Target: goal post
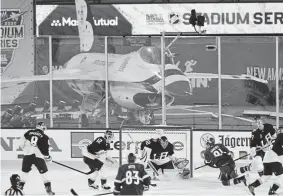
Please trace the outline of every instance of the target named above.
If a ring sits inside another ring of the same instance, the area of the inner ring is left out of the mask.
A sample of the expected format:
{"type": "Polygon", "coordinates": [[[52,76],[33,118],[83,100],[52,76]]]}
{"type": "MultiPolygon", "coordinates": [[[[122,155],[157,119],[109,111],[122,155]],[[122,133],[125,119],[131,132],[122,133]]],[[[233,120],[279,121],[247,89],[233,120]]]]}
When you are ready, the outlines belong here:
{"type": "Polygon", "coordinates": [[[127,155],[131,152],[136,155],[140,155],[140,145],[142,141],[147,140],[152,138],[156,138],[160,137],[160,132],[164,132],[161,134],[167,137],[169,142],[173,144],[174,148],[174,155],[178,158],[184,158],[189,160],[189,166],[191,173],[191,178],[193,175],[193,150],[192,131],[191,127],[177,126],[163,126],[158,125],[154,126],[121,126],[119,136],[119,141],[121,146],[119,149],[119,163],[122,164],[126,163],[126,159],[127,155]]]}

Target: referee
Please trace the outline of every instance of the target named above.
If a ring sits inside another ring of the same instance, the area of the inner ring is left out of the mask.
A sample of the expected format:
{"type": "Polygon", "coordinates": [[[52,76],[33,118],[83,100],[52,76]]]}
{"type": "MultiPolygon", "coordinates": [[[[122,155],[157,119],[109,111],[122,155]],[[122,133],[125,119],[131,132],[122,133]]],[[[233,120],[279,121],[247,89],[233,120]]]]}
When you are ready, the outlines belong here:
{"type": "Polygon", "coordinates": [[[8,189],[5,193],[6,196],[15,195],[24,195],[23,191],[20,189],[19,184],[20,180],[20,176],[17,174],[13,174],[10,178],[11,186],[12,187],[8,189]]]}

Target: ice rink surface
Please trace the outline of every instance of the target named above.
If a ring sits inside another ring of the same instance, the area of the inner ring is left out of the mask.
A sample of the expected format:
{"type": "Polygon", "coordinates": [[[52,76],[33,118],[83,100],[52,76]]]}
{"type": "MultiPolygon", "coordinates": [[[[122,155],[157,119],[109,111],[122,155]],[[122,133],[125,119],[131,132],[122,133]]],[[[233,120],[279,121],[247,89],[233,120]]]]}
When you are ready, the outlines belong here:
{"type": "MultiPolygon", "coordinates": [[[[218,169],[214,170],[207,168],[194,171],[194,177],[186,180],[179,179],[173,176],[166,180],[160,181],[152,181],[157,184],[157,187],[150,187],[150,190],[144,193],[144,195],[196,195],[200,196],[241,195],[243,196],[247,195],[251,195],[243,183],[235,186],[224,187],[218,179],[219,173],[218,169]]],[[[107,192],[107,191],[92,190],[88,188],[87,180],[87,176],[53,163],[48,163],[49,171],[49,177],[51,181],[53,190],[58,195],[71,195],[70,190],[72,188],[80,195],[94,195],[107,192]]],[[[10,187],[10,183],[9,179],[12,174],[16,173],[21,174],[21,161],[1,161],[1,194],[4,195],[5,190],[10,187]]],[[[46,195],[43,183],[35,167],[34,166],[28,177],[27,182],[24,188],[25,195],[46,195]]],[[[106,168],[109,185],[113,186],[113,182],[118,168],[106,166],[106,168]]],[[[78,162],[62,162],[62,163],[83,171],[86,172],[90,170],[78,159],[78,162]]],[[[272,179],[269,182],[256,189],[256,195],[268,195],[269,188],[273,181],[272,179]]],[[[253,181],[256,177],[255,173],[250,173],[250,180],[253,181]]],[[[283,196],[283,192],[282,188],[277,191],[283,196]]]]}

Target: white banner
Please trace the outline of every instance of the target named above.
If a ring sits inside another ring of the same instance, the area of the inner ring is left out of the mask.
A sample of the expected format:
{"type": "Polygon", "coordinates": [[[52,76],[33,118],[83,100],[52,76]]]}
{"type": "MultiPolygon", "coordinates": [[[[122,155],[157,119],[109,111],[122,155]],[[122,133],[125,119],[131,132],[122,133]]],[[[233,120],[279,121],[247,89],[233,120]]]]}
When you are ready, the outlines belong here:
{"type": "MultiPolygon", "coordinates": [[[[96,138],[104,134],[105,130],[63,130],[49,129],[46,133],[50,138],[50,154],[54,160],[63,161],[74,161],[79,160],[76,158],[82,158],[81,151],[80,147],[90,144],[96,138]]],[[[22,137],[27,130],[25,129],[1,129],[1,160],[16,160],[20,158],[23,153],[21,148],[19,148],[17,140],[22,137]]],[[[123,148],[122,155],[124,158],[130,152],[139,153],[140,143],[145,140],[149,139],[153,137],[156,138],[157,136],[154,131],[148,131],[144,132],[138,131],[123,132],[122,139],[123,148]]],[[[189,158],[190,154],[190,147],[189,143],[190,139],[189,131],[179,131],[177,132],[166,132],[166,135],[171,143],[173,144],[176,156],[180,158],[189,158]]],[[[113,131],[115,136],[114,141],[110,143],[111,151],[109,151],[108,155],[118,158],[119,156],[119,131],[113,131]]]]}
{"type": "MultiPolygon", "coordinates": [[[[206,138],[211,137],[215,138],[216,143],[220,143],[227,147],[230,151],[233,157],[233,159],[236,159],[247,154],[249,154],[250,150],[250,141],[251,131],[242,131],[238,132],[234,131],[194,131],[193,134],[193,153],[194,167],[196,167],[200,166],[204,164],[203,154],[205,150],[205,144],[204,142],[206,138]]],[[[247,163],[249,156],[246,157],[236,162],[240,163],[247,163]]]]}
{"type": "Polygon", "coordinates": [[[283,3],[247,3],[237,4],[220,3],[216,4],[160,4],[118,5],[114,5],[133,26],[132,34],[159,34],[163,31],[168,32],[195,32],[189,22],[190,14],[192,9],[196,9],[197,15],[202,14],[205,18],[205,29],[207,30],[206,34],[224,34],[265,33],[283,33],[283,3]]]}
{"type": "MultiPolygon", "coordinates": [[[[18,140],[23,136],[26,131],[29,131],[26,129],[1,129],[1,160],[16,160],[22,157],[23,153],[22,149],[19,147],[19,143],[18,140]]],[[[47,135],[49,136],[50,140],[50,154],[54,160],[63,161],[71,160],[70,159],[70,131],[68,130],[57,130],[53,129],[51,130],[47,130],[47,135]]]]}
{"type": "MultiPolygon", "coordinates": [[[[242,131],[241,132],[229,131],[193,131],[193,144],[190,143],[190,130],[183,130],[181,131],[166,131],[165,134],[170,142],[174,145],[175,155],[179,158],[185,158],[190,159],[191,147],[193,147],[193,163],[196,168],[204,163],[202,156],[205,147],[203,142],[205,137],[214,137],[217,143],[223,143],[232,153],[234,159],[238,158],[249,153],[250,137],[251,133],[242,131]]],[[[54,160],[63,161],[78,161],[82,156],[80,147],[90,144],[97,137],[102,136],[105,130],[66,130],[48,129],[47,134],[50,138],[50,154],[54,160]]],[[[22,154],[22,149],[19,148],[17,140],[24,135],[27,130],[25,129],[1,129],[1,160],[18,160],[22,154]]],[[[130,151],[139,154],[140,142],[152,138],[157,138],[158,135],[153,131],[125,131],[124,129],[122,136],[122,142],[123,146],[122,155],[124,159],[130,151]]],[[[107,154],[113,157],[119,157],[119,134],[118,130],[113,131],[115,139],[110,143],[111,151],[107,154]]],[[[238,161],[238,163],[247,162],[248,157],[238,161]]]]}
{"type": "MultiPolygon", "coordinates": [[[[139,150],[140,148],[140,143],[145,140],[152,138],[156,138],[159,136],[153,131],[123,131],[122,138],[122,157],[125,158],[131,151],[137,155],[141,152],[139,150]]],[[[190,131],[166,131],[166,135],[169,141],[173,144],[175,152],[176,157],[189,159],[190,153],[190,131]]],[[[89,144],[96,138],[103,135],[103,133],[99,131],[78,131],[76,132],[72,131],[71,136],[71,149],[72,158],[80,158],[82,157],[80,148],[85,145],[89,144]]],[[[113,157],[118,158],[119,156],[119,151],[120,147],[119,142],[119,135],[118,131],[114,131],[114,141],[110,143],[111,150],[108,154],[113,157]]]]}

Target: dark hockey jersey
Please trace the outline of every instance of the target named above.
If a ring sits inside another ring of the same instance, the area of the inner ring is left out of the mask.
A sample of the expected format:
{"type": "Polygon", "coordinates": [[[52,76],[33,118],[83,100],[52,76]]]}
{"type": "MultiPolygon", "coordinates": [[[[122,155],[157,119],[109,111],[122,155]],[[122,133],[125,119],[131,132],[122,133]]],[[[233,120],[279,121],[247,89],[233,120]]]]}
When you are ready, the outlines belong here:
{"type": "Polygon", "coordinates": [[[105,141],[107,140],[103,137],[99,137],[95,139],[87,148],[88,152],[95,155],[99,152],[102,151],[106,151],[110,149],[110,144],[105,141]]]}
{"type": "Polygon", "coordinates": [[[231,156],[229,155],[230,151],[222,144],[215,144],[214,146],[207,149],[206,150],[204,154],[205,160],[206,162],[211,163],[208,165],[214,166],[218,168],[222,166],[223,166],[223,164],[233,161],[231,156]]]}
{"type": "Polygon", "coordinates": [[[24,136],[26,140],[30,141],[32,147],[37,147],[44,156],[49,156],[49,138],[42,130],[38,129],[33,129],[35,130],[30,130],[25,133],[24,136]]]}
{"type": "Polygon", "coordinates": [[[151,138],[151,139],[143,141],[141,144],[141,150],[145,149],[144,148],[144,147],[148,147],[148,148],[152,149],[152,145],[153,147],[155,142],[156,144],[157,140],[158,139],[151,138]]]}
{"type": "Polygon", "coordinates": [[[264,129],[263,130],[257,129],[252,132],[251,140],[250,145],[251,149],[252,147],[256,147],[260,148],[264,146],[271,141],[272,136],[276,133],[276,131],[271,124],[266,123],[262,125],[264,125],[264,129]]]}
{"type": "Polygon", "coordinates": [[[279,133],[277,136],[277,137],[273,143],[273,145],[272,150],[279,156],[283,156],[283,133],[279,133]]]}
{"type": "Polygon", "coordinates": [[[150,155],[150,159],[153,160],[160,160],[165,159],[165,158],[174,154],[174,147],[169,141],[167,147],[165,148],[162,147],[158,139],[149,139],[151,140],[147,140],[141,143],[141,150],[143,150],[145,146],[146,147],[150,148],[152,150],[150,155]]]}
{"type": "Polygon", "coordinates": [[[114,193],[121,195],[142,195],[143,193],[143,189],[144,189],[143,185],[149,186],[150,184],[150,177],[146,172],[143,165],[138,163],[128,163],[130,164],[125,164],[120,166],[118,170],[118,173],[116,177],[114,182],[115,188],[114,193]]]}

